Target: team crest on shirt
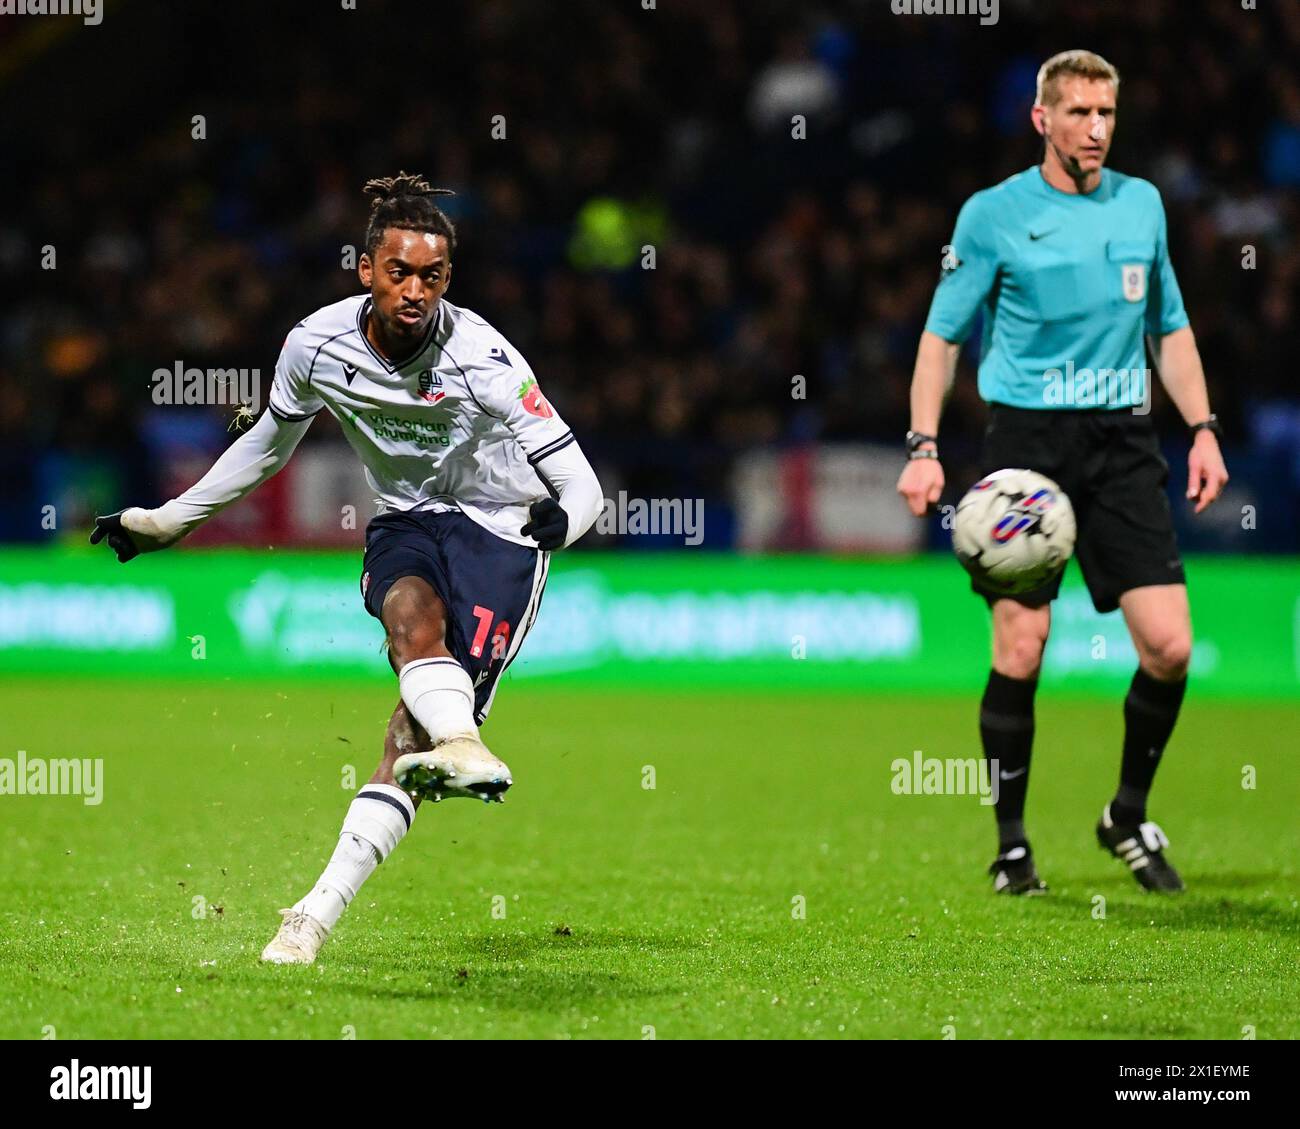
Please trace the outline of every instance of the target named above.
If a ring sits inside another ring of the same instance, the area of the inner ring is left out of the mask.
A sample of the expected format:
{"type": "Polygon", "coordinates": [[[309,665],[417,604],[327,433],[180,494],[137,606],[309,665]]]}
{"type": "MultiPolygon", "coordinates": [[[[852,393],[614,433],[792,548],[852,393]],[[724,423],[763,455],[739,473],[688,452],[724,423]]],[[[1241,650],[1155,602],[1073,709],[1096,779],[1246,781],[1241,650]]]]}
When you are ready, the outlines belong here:
{"type": "Polygon", "coordinates": [[[525,411],[541,418],[550,418],[554,417],[554,412],[538,386],[535,378],[528,378],[519,388],[518,396],[525,411]]]}
{"type": "Polygon", "coordinates": [[[1123,264],[1121,268],[1124,298],[1129,302],[1134,303],[1142,301],[1146,298],[1147,290],[1147,267],[1143,262],[1134,264],[1123,264]]]}
{"type": "Polygon", "coordinates": [[[418,379],[419,394],[422,399],[429,403],[437,403],[447,395],[441,388],[443,382],[441,376],[431,369],[426,369],[420,372],[418,379]]]}

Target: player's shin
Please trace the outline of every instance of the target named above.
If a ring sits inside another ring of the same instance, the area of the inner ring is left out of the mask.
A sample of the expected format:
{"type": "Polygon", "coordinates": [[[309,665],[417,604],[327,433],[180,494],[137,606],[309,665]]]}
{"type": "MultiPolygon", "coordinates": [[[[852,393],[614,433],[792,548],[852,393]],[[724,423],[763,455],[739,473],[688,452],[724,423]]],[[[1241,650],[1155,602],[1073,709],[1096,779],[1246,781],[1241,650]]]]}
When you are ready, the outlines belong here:
{"type": "Polygon", "coordinates": [[[350,805],[341,830],[339,841],[329,862],[310,892],[292,908],[296,911],[306,913],[329,929],[333,926],[375,868],[393,851],[409,829],[415,814],[415,805],[407,794],[396,785],[371,783],[364,786],[350,805]]]}
{"type": "Polygon", "coordinates": [[[1034,732],[1034,701],[1037,679],[1014,679],[992,669],[981,704],[980,729],[982,743],[991,776],[996,773],[998,785],[995,813],[997,821],[1000,852],[1027,844],[1023,821],[1034,732]]]}
{"type": "Polygon", "coordinates": [[[400,694],[410,713],[425,731],[432,747],[403,754],[392,766],[395,782],[410,793],[438,801],[450,796],[502,801],[512,781],[508,766],[488,750],[479,737],[474,718],[474,688],[468,673],[454,659],[441,657],[417,659],[405,664],[399,673],[400,694]]]}
{"type": "Polygon", "coordinates": [[[425,731],[434,745],[458,737],[467,736],[477,740],[477,727],[473,717],[474,689],[470,676],[457,661],[449,657],[428,657],[414,660],[405,664],[399,673],[399,685],[402,698],[411,714],[425,731]]]}
{"type": "Polygon", "coordinates": [[[1178,717],[1186,688],[1186,676],[1174,682],[1160,682],[1140,667],[1134,676],[1124,703],[1125,729],[1120,784],[1111,808],[1111,814],[1116,823],[1137,826],[1146,820],[1146,802],[1157,769],[1178,717]]]}
{"type": "Polygon", "coordinates": [[[290,908],[281,910],[282,920],[279,930],[262,952],[261,960],[275,964],[311,964],[341,915],[378,864],[388,856],[409,828],[416,809],[411,797],[393,784],[371,783],[362,788],[348,809],[337,845],[323,873],[307,895],[290,908]]]}

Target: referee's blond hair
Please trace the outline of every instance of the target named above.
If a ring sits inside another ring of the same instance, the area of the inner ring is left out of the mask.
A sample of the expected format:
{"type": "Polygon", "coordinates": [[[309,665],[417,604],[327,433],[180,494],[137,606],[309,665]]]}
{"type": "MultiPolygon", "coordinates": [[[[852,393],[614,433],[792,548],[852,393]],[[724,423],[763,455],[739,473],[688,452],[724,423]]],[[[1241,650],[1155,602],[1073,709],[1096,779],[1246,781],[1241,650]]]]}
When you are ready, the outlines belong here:
{"type": "Polygon", "coordinates": [[[1060,98],[1059,79],[1063,76],[1075,76],[1090,79],[1111,81],[1118,93],[1120,78],[1118,70],[1100,55],[1086,50],[1077,49],[1062,52],[1050,58],[1040,67],[1037,77],[1036,104],[1047,106],[1055,104],[1060,98]]]}

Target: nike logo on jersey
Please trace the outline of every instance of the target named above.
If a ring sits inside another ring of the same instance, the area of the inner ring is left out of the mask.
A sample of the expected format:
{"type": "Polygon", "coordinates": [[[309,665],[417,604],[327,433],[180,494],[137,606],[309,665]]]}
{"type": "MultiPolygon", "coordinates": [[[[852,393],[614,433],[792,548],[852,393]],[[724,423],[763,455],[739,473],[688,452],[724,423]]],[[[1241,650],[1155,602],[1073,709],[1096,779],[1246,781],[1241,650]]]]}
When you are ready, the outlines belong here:
{"type": "Polygon", "coordinates": [[[489,349],[488,359],[512,368],[512,364],[505,352],[505,350],[499,347],[494,347],[489,349]]]}
{"type": "Polygon", "coordinates": [[[346,383],[349,387],[356,376],[358,372],[357,368],[344,362],[342,366],[346,383]]]}
{"type": "Polygon", "coordinates": [[[1028,771],[1026,766],[1022,768],[1010,773],[1003,770],[999,773],[1001,780],[1005,781],[1014,779],[1028,771]]]}
{"type": "Polygon", "coordinates": [[[1038,241],[1060,229],[1050,229],[1044,232],[1035,234],[1033,231],[1028,234],[1031,241],[1038,241]]]}

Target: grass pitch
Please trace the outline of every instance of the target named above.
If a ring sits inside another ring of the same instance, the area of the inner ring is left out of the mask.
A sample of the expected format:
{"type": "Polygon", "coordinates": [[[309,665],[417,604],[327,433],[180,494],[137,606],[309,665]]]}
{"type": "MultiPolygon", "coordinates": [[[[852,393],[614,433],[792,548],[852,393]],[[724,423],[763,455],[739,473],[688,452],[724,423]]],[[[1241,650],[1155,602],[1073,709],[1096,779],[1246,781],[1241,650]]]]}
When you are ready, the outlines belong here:
{"type": "Polygon", "coordinates": [[[1050,896],[1026,901],[993,897],[983,870],[993,855],[992,815],[972,797],[896,796],[890,787],[894,757],[977,755],[974,701],[924,697],[614,694],[503,685],[485,738],[510,763],[517,783],[503,807],[464,801],[423,807],[408,838],[367,884],[311,968],[263,968],[256,959],[286,906],[307,890],[332,850],[347,803],[375,765],[395,690],[352,685],[13,681],[0,688],[0,757],[103,757],[104,802],[89,807],[76,797],[0,796],[7,850],[0,874],[0,1036],[79,1038],[614,1037],[1185,1038],[1298,1037],[1300,823],[1295,707],[1204,704],[1192,692],[1158,781],[1151,814],[1164,825],[1190,892],[1174,900],[1146,896],[1093,839],[1092,827],[1118,776],[1120,705],[1042,697],[1027,823],[1050,896]],[[1245,765],[1254,766],[1256,787],[1242,788],[1245,765]]]}

